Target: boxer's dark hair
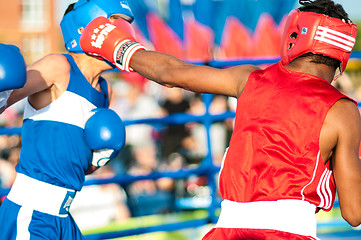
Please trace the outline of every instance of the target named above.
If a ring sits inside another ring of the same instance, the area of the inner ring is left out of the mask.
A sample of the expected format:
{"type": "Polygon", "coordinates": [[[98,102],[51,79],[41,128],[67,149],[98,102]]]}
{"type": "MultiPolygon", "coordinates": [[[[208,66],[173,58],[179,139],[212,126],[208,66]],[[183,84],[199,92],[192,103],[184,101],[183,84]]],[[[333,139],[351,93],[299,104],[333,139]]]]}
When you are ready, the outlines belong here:
{"type": "MultiPolygon", "coordinates": [[[[313,12],[326,15],[330,17],[337,18],[342,20],[347,23],[352,23],[341,4],[337,4],[331,0],[313,0],[315,1],[307,0],[299,0],[299,4],[303,6],[297,8],[301,11],[306,12],[313,12]]],[[[311,62],[320,64],[324,64],[332,67],[336,70],[340,65],[342,61],[322,55],[321,54],[305,53],[297,58],[306,57],[311,57],[311,62]]]]}
{"type": "Polygon", "coordinates": [[[337,4],[331,0],[317,0],[313,1],[309,0],[299,0],[299,4],[303,6],[297,8],[301,11],[306,12],[313,12],[326,15],[332,17],[337,18],[343,20],[348,23],[352,21],[348,18],[348,15],[342,6],[343,5],[337,4]]]}

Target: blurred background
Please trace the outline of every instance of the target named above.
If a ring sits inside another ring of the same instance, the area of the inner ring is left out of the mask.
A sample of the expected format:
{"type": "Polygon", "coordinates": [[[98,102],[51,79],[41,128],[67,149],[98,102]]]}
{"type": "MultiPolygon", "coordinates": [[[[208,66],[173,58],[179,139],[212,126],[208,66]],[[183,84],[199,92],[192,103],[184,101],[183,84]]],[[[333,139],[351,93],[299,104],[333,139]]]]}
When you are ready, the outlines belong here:
{"type": "MultiPolygon", "coordinates": [[[[297,0],[171,0],[130,0],[129,4],[135,16],[135,24],[139,28],[141,37],[152,42],[155,48],[174,52],[181,57],[186,58],[200,58],[200,59],[229,57],[278,55],[279,48],[277,38],[282,30],[282,21],[285,15],[292,9],[299,6],[297,0]],[[197,46],[202,46],[201,43],[207,43],[203,48],[209,47],[208,54],[197,55],[197,53],[192,53],[189,48],[196,48],[189,45],[199,36],[197,46]],[[172,38],[176,41],[167,45],[161,38],[166,36],[167,39],[172,38]],[[172,46],[177,46],[173,51],[172,46]],[[236,37],[237,33],[242,35],[236,37]]],[[[0,40],[4,43],[12,43],[20,47],[28,63],[31,63],[48,53],[61,52],[65,51],[59,24],[67,6],[75,0],[15,0],[11,1],[1,0],[0,40]]],[[[354,22],[361,21],[359,1],[355,0],[339,0],[338,3],[342,4],[354,22]]],[[[360,49],[360,43],[356,44],[356,49],[360,49]]]]}
{"type": "MultiPolygon", "coordinates": [[[[284,21],[287,13],[300,5],[297,0],[127,0],[135,17],[134,23],[137,39],[151,49],[171,54],[187,61],[206,63],[213,60],[217,61],[267,59],[278,59],[284,21]]],[[[211,200],[207,177],[193,175],[179,179],[161,178],[141,180],[133,183],[94,185],[86,186],[77,196],[72,206],[71,211],[81,230],[88,235],[125,229],[206,217],[211,200]]],[[[136,124],[127,126],[127,145],[116,159],[96,173],[90,176],[88,180],[112,178],[126,173],[134,175],[146,175],[155,171],[173,171],[198,167],[208,154],[206,131],[201,124],[192,122],[183,124],[136,124]]],[[[28,65],[50,53],[66,53],[60,27],[60,22],[67,7],[74,0],[0,0],[0,42],[17,45],[20,49],[28,65]]],[[[206,111],[203,96],[179,89],[168,89],[147,80],[136,73],[122,73],[113,71],[105,74],[105,78],[111,82],[114,92],[111,107],[125,120],[134,120],[142,118],[161,118],[171,114],[184,113],[200,116],[206,111]]],[[[18,134],[12,135],[0,135],[0,183],[2,188],[10,187],[15,176],[14,167],[18,160],[21,139],[18,134]]],[[[318,213],[320,239],[361,239],[360,228],[352,229],[342,220],[336,202],[335,209],[328,213],[318,213]]],[[[233,120],[231,116],[225,120],[213,122],[210,135],[211,139],[212,162],[215,166],[219,166],[233,129],[233,120]]],[[[333,84],[342,92],[360,102],[361,98],[361,60],[355,57],[350,59],[348,66],[344,75],[333,84]]],[[[181,231],[161,232],[146,234],[137,233],[123,239],[199,239],[211,228],[211,223],[200,227],[190,227],[181,231]]],[[[23,102],[19,102],[0,116],[0,125],[6,127],[21,127],[22,121],[23,102]]],[[[235,110],[235,100],[222,96],[213,96],[208,110],[214,115],[235,110]]],[[[349,16],[356,24],[361,22],[361,6],[359,0],[338,0],[336,2],[342,4],[349,16]]],[[[361,51],[360,33],[356,42],[355,51],[361,51]]]]}

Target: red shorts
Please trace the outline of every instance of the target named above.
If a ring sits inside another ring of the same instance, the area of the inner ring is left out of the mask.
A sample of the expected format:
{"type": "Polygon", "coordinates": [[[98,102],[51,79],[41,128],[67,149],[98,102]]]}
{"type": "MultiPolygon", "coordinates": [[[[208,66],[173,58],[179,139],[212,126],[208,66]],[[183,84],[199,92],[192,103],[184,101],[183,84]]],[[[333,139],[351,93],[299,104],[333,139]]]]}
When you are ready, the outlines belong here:
{"type": "Polygon", "coordinates": [[[291,233],[276,230],[260,229],[235,228],[234,228],[214,228],[208,232],[201,240],[223,240],[221,239],[230,240],[317,240],[312,237],[299,235],[291,233]]]}

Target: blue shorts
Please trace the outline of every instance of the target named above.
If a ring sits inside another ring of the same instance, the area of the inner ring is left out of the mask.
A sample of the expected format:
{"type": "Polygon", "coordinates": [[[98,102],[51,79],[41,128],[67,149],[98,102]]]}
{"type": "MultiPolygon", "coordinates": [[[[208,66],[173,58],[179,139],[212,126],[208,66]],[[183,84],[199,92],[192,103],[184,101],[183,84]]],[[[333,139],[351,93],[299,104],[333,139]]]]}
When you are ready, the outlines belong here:
{"type": "Polygon", "coordinates": [[[59,217],[44,213],[24,207],[22,207],[12,202],[6,198],[0,208],[0,239],[15,240],[16,238],[24,240],[28,239],[35,240],[42,240],[46,239],[51,240],[61,239],[68,240],[76,240],[85,239],[70,214],[66,217],[59,217]]]}
{"type": "Polygon", "coordinates": [[[45,183],[41,182],[23,175],[19,173],[8,196],[1,205],[0,210],[0,239],[13,240],[17,239],[26,240],[79,240],[84,239],[82,234],[71,215],[68,212],[72,199],[76,193],[71,192],[71,198],[68,190],[45,183]]]}

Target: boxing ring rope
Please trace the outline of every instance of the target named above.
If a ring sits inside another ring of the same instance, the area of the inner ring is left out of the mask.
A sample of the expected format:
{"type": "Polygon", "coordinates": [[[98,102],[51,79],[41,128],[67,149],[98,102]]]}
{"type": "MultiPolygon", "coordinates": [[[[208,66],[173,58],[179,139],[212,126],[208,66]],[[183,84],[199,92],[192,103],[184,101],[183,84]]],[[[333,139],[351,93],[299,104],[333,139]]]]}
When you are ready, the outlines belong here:
{"type": "MultiPolygon", "coordinates": [[[[207,216],[205,217],[184,221],[130,229],[118,231],[85,235],[86,239],[92,240],[99,239],[109,239],[154,232],[167,231],[174,231],[183,229],[200,227],[210,223],[216,223],[218,217],[215,211],[220,207],[219,200],[217,196],[217,184],[216,175],[219,171],[220,167],[215,165],[213,161],[210,131],[211,125],[215,122],[222,121],[235,117],[235,112],[231,111],[227,111],[221,114],[210,114],[210,105],[212,101],[213,95],[209,94],[203,94],[202,99],[205,106],[205,113],[200,115],[196,115],[184,113],[171,114],[167,116],[159,118],[150,118],[131,120],[123,119],[125,126],[140,124],[158,125],[179,124],[184,124],[190,122],[194,122],[203,124],[206,132],[207,147],[208,151],[206,155],[198,166],[194,168],[186,168],[176,171],[156,171],[146,175],[139,175],[135,176],[127,174],[117,175],[111,178],[103,179],[89,179],[85,181],[84,186],[115,183],[123,186],[141,180],[154,180],[165,177],[176,179],[184,179],[190,176],[206,176],[208,180],[208,186],[210,190],[211,198],[210,205],[206,208],[207,212],[207,216]]],[[[265,64],[270,64],[279,61],[279,58],[249,58],[249,59],[218,61],[214,60],[206,63],[199,62],[194,64],[213,66],[211,67],[221,68],[235,65],[250,64],[258,65],[265,64]]],[[[21,127],[4,127],[0,129],[0,135],[21,135],[21,127]]],[[[351,230],[340,232],[340,236],[355,236],[352,234],[360,234],[360,231],[351,230]]],[[[332,224],[337,224],[337,226],[349,226],[343,221],[338,223],[322,224],[318,225],[321,228],[332,226],[332,224]]],[[[361,59],[361,52],[355,52],[351,54],[351,58],[357,58],[361,59]]],[[[0,197],[8,194],[9,190],[0,188],[0,197]]],[[[361,102],[357,105],[361,108],[361,102]]]]}

